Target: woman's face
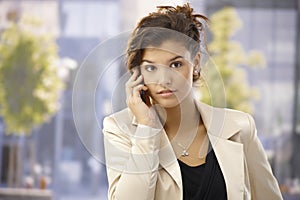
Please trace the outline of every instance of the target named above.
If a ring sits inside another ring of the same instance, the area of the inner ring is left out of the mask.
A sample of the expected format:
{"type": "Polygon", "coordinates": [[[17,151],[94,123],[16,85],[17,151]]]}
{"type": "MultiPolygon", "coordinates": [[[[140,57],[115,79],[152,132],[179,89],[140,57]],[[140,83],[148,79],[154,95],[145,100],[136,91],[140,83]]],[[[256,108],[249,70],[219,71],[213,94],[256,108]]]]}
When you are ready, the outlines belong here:
{"type": "Polygon", "coordinates": [[[150,46],[143,51],[141,66],[141,72],[144,78],[144,84],[148,87],[148,91],[154,102],[159,104],[165,108],[169,108],[177,106],[182,100],[188,96],[191,97],[191,92],[193,81],[193,72],[194,66],[199,63],[200,56],[195,56],[195,58],[191,58],[191,54],[181,43],[174,41],[169,40],[164,42],[159,46],[157,47],[150,46]]]}

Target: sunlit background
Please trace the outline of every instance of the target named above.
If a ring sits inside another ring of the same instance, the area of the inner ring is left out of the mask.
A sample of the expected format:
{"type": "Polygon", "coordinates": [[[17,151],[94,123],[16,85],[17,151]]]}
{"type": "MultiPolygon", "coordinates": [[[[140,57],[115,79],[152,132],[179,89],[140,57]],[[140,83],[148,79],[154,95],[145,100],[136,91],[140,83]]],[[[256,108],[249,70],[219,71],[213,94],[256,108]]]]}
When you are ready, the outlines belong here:
{"type": "MultiPolygon", "coordinates": [[[[81,142],[74,124],[72,110],[72,90],[76,74],[84,60],[98,44],[125,31],[131,31],[141,17],[155,10],[156,5],[172,5],[181,4],[188,1],[162,0],[0,0],[0,31],[1,37],[0,52],[0,197],[7,195],[35,196],[28,199],[38,198],[61,200],[76,200],[107,199],[107,184],[105,166],[93,158],[81,142]],[[23,37],[33,42],[24,43],[23,49],[16,51],[17,39],[23,37]],[[25,89],[35,85],[38,89],[30,92],[25,89]],[[10,55],[26,55],[17,59],[10,55]],[[26,60],[27,55],[32,57],[31,61],[26,60]],[[45,70],[39,70],[39,65],[43,66],[45,70]],[[13,29],[11,24],[18,24],[13,29]],[[37,102],[32,100],[39,97],[37,102]],[[25,109],[20,109],[26,104],[25,109]]],[[[266,150],[271,166],[286,199],[300,199],[300,42],[300,0],[192,0],[189,1],[197,13],[201,13],[211,18],[211,31],[208,35],[208,44],[218,67],[227,66],[226,70],[219,69],[224,80],[229,76],[232,84],[225,85],[227,103],[228,107],[250,112],[254,117],[260,138],[266,150]],[[220,56],[216,53],[223,44],[229,47],[220,56]],[[215,38],[221,33],[228,38],[220,42],[215,38]],[[231,62],[218,63],[224,56],[231,62]],[[226,33],[224,24],[231,28],[226,33]]],[[[97,91],[99,120],[112,112],[110,105],[110,88],[108,84],[105,91],[97,91]]],[[[125,67],[124,63],[117,66],[117,77],[124,73],[125,67]]],[[[101,130],[91,128],[99,138],[93,138],[100,141],[101,130]]],[[[204,92],[202,99],[209,102],[204,92]]],[[[118,105],[125,105],[123,101],[118,105]]]]}

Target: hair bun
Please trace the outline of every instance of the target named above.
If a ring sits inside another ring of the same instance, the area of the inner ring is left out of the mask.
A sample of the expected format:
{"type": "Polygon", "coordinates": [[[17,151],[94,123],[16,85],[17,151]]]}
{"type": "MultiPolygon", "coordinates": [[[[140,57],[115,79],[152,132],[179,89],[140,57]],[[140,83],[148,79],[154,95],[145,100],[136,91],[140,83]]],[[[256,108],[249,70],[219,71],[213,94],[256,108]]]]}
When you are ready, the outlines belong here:
{"type": "Polygon", "coordinates": [[[177,7],[169,6],[157,6],[159,14],[160,13],[175,13],[182,14],[187,18],[192,20],[201,32],[203,29],[203,25],[201,21],[201,20],[205,20],[203,21],[207,22],[209,21],[208,18],[203,15],[199,14],[193,14],[194,10],[190,5],[191,4],[187,3],[182,6],[175,6],[177,7]]]}

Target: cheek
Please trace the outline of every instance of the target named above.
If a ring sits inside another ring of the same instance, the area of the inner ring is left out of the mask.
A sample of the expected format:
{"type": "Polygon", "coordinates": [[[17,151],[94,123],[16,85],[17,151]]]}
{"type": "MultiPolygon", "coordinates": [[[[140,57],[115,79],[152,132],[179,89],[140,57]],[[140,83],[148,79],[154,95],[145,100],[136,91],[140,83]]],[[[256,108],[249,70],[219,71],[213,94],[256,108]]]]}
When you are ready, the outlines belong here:
{"type": "Polygon", "coordinates": [[[148,89],[149,94],[151,95],[155,90],[154,91],[155,85],[153,84],[145,84],[148,89]]]}
{"type": "Polygon", "coordinates": [[[188,70],[185,76],[185,77],[187,80],[191,80],[192,82],[193,78],[193,71],[192,70],[188,70]]]}
{"type": "Polygon", "coordinates": [[[192,70],[188,69],[184,71],[181,73],[181,77],[183,77],[176,80],[181,83],[178,83],[184,85],[189,86],[193,84],[193,74],[192,70]]]}
{"type": "Polygon", "coordinates": [[[144,81],[145,86],[146,85],[149,85],[151,88],[150,83],[153,83],[153,80],[152,79],[154,78],[144,73],[142,73],[144,81]]]}

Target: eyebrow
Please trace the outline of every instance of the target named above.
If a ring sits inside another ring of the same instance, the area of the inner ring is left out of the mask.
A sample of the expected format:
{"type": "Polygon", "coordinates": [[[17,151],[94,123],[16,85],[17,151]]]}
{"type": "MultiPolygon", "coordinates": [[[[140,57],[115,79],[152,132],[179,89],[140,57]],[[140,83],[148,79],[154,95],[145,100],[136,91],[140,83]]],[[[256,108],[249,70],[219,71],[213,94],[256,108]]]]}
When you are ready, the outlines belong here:
{"type": "MultiPolygon", "coordinates": [[[[181,56],[175,56],[175,57],[170,59],[169,62],[173,61],[179,58],[184,58],[181,56]]],[[[141,62],[141,63],[146,62],[150,63],[154,63],[154,62],[149,60],[143,59],[141,62]]]]}

